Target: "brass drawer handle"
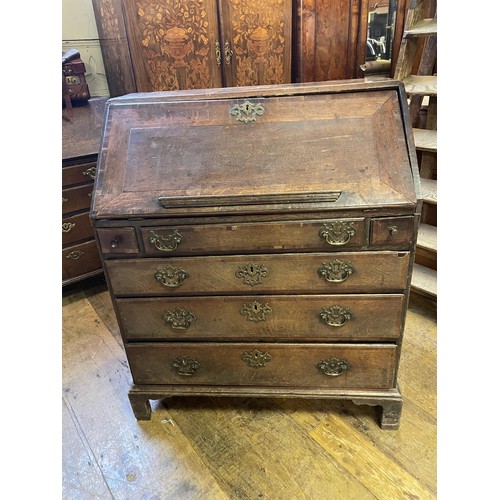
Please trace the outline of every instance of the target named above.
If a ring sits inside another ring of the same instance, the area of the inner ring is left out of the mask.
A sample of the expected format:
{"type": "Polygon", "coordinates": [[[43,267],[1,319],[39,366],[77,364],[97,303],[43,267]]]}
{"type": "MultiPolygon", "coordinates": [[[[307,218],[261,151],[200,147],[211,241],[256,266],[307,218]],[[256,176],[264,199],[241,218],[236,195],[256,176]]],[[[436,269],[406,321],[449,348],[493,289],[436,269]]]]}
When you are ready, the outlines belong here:
{"type": "Polygon", "coordinates": [[[330,262],[323,262],[321,266],[318,270],[318,274],[324,278],[327,282],[334,283],[340,283],[346,281],[349,276],[353,274],[355,270],[349,261],[344,261],[337,259],[330,262]]]}
{"type": "Polygon", "coordinates": [[[179,287],[182,283],[189,275],[185,270],[169,265],[162,268],[158,267],[154,275],[155,279],[163,285],[167,287],[179,287]]]}
{"type": "Polygon", "coordinates": [[[95,167],[91,167],[83,172],[84,177],[85,176],[87,176],[91,179],[94,180],[96,176],[96,167],[94,166],[95,167]]]}
{"type": "Polygon", "coordinates": [[[174,251],[182,241],[182,235],[175,229],[174,232],[170,234],[163,236],[159,235],[153,231],[149,231],[151,235],[149,239],[152,244],[160,251],[169,252],[174,251]]]}
{"type": "Polygon", "coordinates": [[[76,225],[76,223],[71,223],[67,222],[62,224],[62,231],[63,233],[67,233],[71,231],[76,225]]]}
{"type": "Polygon", "coordinates": [[[179,375],[186,376],[193,376],[200,367],[200,364],[196,358],[192,358],[188,356],[183,355],[175,358],[172,363],[172,367],[176,370],[179,375]]]}
{"type": "Polygon", "coordinates": [[[328,224],[325,223],[319,232],[319,236],[325,239],[328,244],[334,246],[339,246],[347,244],[350,240],[350,239],[356,235],[356,228],[352,226],[352,222],[347,221],[334,221],[328,224]]]}
{"type": "Polygon", "coordinates": [[[341,327],[345,325],[352,317],[352,313],[349,308],[344,308],[338,305],[335,305],[329,308],[324,308],[320,311],[318,316],[323,323],[329,326],[334,327],[341,327]]]}
{"type": "Polygon", "coordinates": [[[349,367],[349,365],[345,359],[338,359],[334,357],[331,357],[325,360],[321,360],[316,367],[323,373],[328,376],[332,376],[334,377],[342,375],[349,367]]]}
{"type": "Polygon", "coordinates": [[[254,300],[251,304],[244,304],[240,310],[240,314],[246,317],[247,321],[257,322],[266,321],[266,316],[272,312],[271,307],[267,304],[263,304],[254,300]]]}
{"type": "Polygon", "coordinates": [[[84,252],[79,250],[78,250],[70,252],[67,256],[66,254],[66,259],[70,259],[77,260],[82,256],[84,255],[84,252]]]}
{"type": "Polygon", "coordinates": [[[182,308],[176,308],[171,310],[167,310],[162,317],[165,322],[173,329],[180,330],[186,330],[190,327],[191,323],[197,319],[195,315],[192,311],[186,310],[182,308]]]}
{"type": "Polygon", "coordinates": [[[64,203],[69,201],[68,198],[62,197],[62,204],[64,204],[64,203]]]}
{"type": "Polygon", "coordinates": [[[268,275],[269,271],[264,265],[251,263],[246,264],[238,267],[236,274],[235,272],[236,277],[243,279],[244,284],[252,286],[262,283],[264,278],[268,275]]]}
{"type": "Polygon", "coordinates": [[[389,225],[388,230],[391,236],[393,235],[397,235],[398,234],[398,230],[397,226],[390,226],[389,225]]]}
{"type": "Polygon", "coordinates": [[[248,366],[254,368],[260,368],[265,367],[268,362],[272,359],[271,355],[267,352],[262,352],[256,349],[249,352],[244,352],[242,356],[242,360],[247,363],[248,366]]]}

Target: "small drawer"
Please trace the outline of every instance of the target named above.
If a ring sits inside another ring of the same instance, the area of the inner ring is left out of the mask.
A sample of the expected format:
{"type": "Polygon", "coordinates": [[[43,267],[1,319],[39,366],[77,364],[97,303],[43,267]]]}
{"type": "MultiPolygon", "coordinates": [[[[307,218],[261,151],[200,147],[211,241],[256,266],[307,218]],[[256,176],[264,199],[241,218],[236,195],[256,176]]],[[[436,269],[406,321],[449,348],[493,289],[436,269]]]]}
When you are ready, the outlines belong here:
{"type": "Polygon", "coordinates": [[[87,184],[79,187],[64,189],[62,192],[62,211],[63,215],[66,214],[82,210],[89,209],[93,190],[93,184],[87,184]]]}
{"type": "Polygon", "coordinates": [[[137,254],[139,251],[134,228],[130,227],[124,228],[100,228],[96,230],[102,253],[105,254],[137,254]]]}
{"type": "Polygon", "coordinates": [[[403,249],[409,248],[411,242],[414,234],[414,223],[415,219],[412,215],[407,217],[396,217],[374,218],[371,222],[371,234],[370,241],[371,245],[376,245],[391,246],[403,249]]]}
{"type": "Polygon", "coordinates": [[[351,294],[347,295],[287,295],[157,298],[116,298],[116,307],[124,337],[129,340],[184,340],[215,341],[219,340],[260,341],[374,341],[399,338],[403,312],[404,295],[399,294],[373,295],[351,294]]]}
{"type": "Polygon", "coordinates": [[[268,255],[241,255],[196,257],[174,257],[163,259],[107,259],[106,264],[112,289],[116,295],[214,295],[278,293],[282,294],[319,293],[360,293],[397,292],[406,288],[408,274],[409,252],[380,251],[376,252],[348,252],[268,255]]]}
{"type": "Polygon", "coordinates": [[[291,222],[265,222],[230,224],[214,224],[164,227],[144,227],[140,230],[146,254],[154,255],[174,255],[239,253],[305,251],[332,251],[348,248],[360,248],[364,242],[364,218],[348,218],[311,221],[291,222]]]}
{"type": "Polygon", "coordinates": [[[125,345],[134,383],[139,384],[191,384],[204,385],[301,387],[359,389],[388,389],[393,387],[396,361],[396,346],[391,344],[327,344],[231,343],[222,344],[212,343],[138,343],[125,345]]]}
{"type": "Polygon", "coordinates": [[[89,162],[62,168],[62,184],[63,188],[68,186],[80,184],[94,180],[96,175],[96,162],[89,162]]]}
{"type": "Polygon", "coordinates": [[[63,218],[62,223],[62,244],[67,245],[90,238],[94,239],[94,235],[90,220],[89,213],[86,212],[81,214],[70,217],[63,218]]]}
{"type": "Polygon", "coordinates": [[[63,282],[86,274],[101,269],[102,266],[95,240],[91,241],[69,247],[62,250],[62,278],[63,282]]]}

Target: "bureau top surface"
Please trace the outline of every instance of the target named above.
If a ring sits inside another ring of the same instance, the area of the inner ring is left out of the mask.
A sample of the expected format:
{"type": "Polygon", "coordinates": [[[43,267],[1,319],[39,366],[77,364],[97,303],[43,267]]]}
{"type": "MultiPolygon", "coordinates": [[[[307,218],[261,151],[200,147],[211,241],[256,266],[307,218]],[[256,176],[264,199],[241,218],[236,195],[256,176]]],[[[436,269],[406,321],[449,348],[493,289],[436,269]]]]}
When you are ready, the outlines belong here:
{"type": "Polygon", "coordinates": [[[415,206],[419,197],[418,177],[413,140],[407,136],[406,103],[401,83],[389,80],[382,83],[355,81],[335,83],[287,85],[208,90],[134,94],[107,101],[103,137],[100,151],[92,211],[94,218],[151,217],[167,216],[284,212],[292,210],[332,210],[349,208],[415,206]]]}

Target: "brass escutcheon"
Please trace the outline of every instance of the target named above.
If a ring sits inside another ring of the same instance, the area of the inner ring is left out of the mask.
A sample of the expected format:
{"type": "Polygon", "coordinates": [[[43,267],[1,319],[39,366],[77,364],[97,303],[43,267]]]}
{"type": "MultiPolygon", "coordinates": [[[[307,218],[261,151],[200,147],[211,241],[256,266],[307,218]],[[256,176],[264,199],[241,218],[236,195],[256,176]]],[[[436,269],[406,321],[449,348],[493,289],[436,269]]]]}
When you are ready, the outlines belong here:
{"type": "Polygon", "coordinates": [[[176,230],[173,231],[173,233],[161,236],[151,230],[150,232],[151,234],[149,240],[158,250],[167,252],[174,251],[182,241],[182,235],[176,230]]]}
{"type": "Polygon", "coordinates": [[[176,308],[171,310],[167,310],[162,317],[167,324],[173,329],[184,330],[188,329],[192,322],[197,319],[193,312],[182,308],[176,308]]]}
{"type": "Polygon", "coordinates": [[[172,363],[172,367],[176,370],[179,375],[186,376],[190,376],[194,375],[199,368],[200,364],[196,358],[192,358],[188,356],[183,355],[175,358],[172,363]]]}
{"type": "Polygon", "coordinates": [[[262,352],[256,349],[249,352],[245,352],[242,356],[242,360],[246,362],[248,366],[254,368],[258,368],[265,367],[266,363],[272,359],[271,355],[267,352],[262,352]]]}
{"type": "Polygon", "coordinates": [[[221,64],[221,50],[220,43],[221,42],[217,41],[215,43],[215,48],[216,60],[217,66],[220,66],[221,64]]]}
{"type": "Polygon", "coordinates": [[[356,235],[356,230],[351,221],[334,221],[330,223],[325,223],[319,232],[319,236],[325,239],[328,244],[334,246],[339,246],[344,245],[348,243],[352,237],[356,235]]]}
{"type": "Polygon", "coordinates": [[[268,275],[268,269],[264,265],[251,263],[248,263],[242,266],[239,266],[235,274],[238,278],[242,278],[244,283],[251,286],[257,285],[262,283],[264,278],[268,275]]]}
{"type": "Polygon", "coordinates": [[[169,265],[162,268],[158,267],[154,275],[155,279],[165,286],[168,287],[176,287],[180,285],[189,275],[185,270],[169,265]]]}
{"type": "Polygon", "coordinates": [[[319,312],[318,316],[322,322],[329,326],[336,327],[341,327],[345,325],[352,317],[352,313],[349,308],[344,308],[339,305],[335,305],[329,308],[324,308],[319,312]]]}
{"type": "Polygon", "coordinates": [[[323,373],[328,376],[339,376],[346,371],[349,367],[349,365],[345,359],[338,359],[334,357],[331,357],[325,360],[321,360],[316,367],[323,373]]]}
{"type": "Polygon", "coordinates": [[[267,304],[262,304],[254,300],[251,304],[244,304],[240,310],[240,313],[245,316],[248,321],[257,322],[264,321],[266,320],[266,316],[272,312],[271,307],[267,304]]]}
{"type": "Polygon", "coordinates": [[[329,262],[323,262],[321,267],[318,270],[318,274],[323,277],[327,282],[334,283],[340,283],[346,280],[351,275],[356,271],[354,269],[349,261],[344,261],[337,259],[333,261],[329,262]]]}
{"type": "Polygon", "coordinates": [[[251,122],[255,122],[257,117],[263,115],[265,110],[263,105],[259,103],[258,104],[254,104],[248,101],[244,102],[246,103],[234,105],[230,110],[230,114],[236,117],[236,120],[245,123],[251,122]]]}

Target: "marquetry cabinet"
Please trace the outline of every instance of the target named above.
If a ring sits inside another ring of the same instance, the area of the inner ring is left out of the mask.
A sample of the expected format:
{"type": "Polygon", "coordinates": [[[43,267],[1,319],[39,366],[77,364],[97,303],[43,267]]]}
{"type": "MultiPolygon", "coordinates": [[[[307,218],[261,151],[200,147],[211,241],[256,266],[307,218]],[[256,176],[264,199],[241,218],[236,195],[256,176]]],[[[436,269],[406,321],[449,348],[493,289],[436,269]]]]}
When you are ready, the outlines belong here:
{"type": "Polygon", "coordinates": [[[287,83],[291,81],[291,0],[123,0],[124,21],[127,31],[137,92],[287,83]]]}
{"type": "Polygon", "coordinates": [[[332,398],[382,407],[381,427],[397,429],[403,401],[397,382],[421,201],[418,173],[404,90],[399,82],[388,80],[379,82],[339,82],[134,94],[108,101],[103,139],[99,157],[91,216],[133,380],[128,396],[137,419],[150,419],[150,400],[176,395],[332,398]]]}
{"type": "Polygon", "coordinates": [[[89,216],[90,206],[96,172],[98,151],[102,128],[105,105],[107,98],[93,98],[83,105],[74,105],[71,116],[67,110],[63,110],[62,119],[62,286],[67,285],[95,275],[102,273],[102,267],[89,216]]]}

